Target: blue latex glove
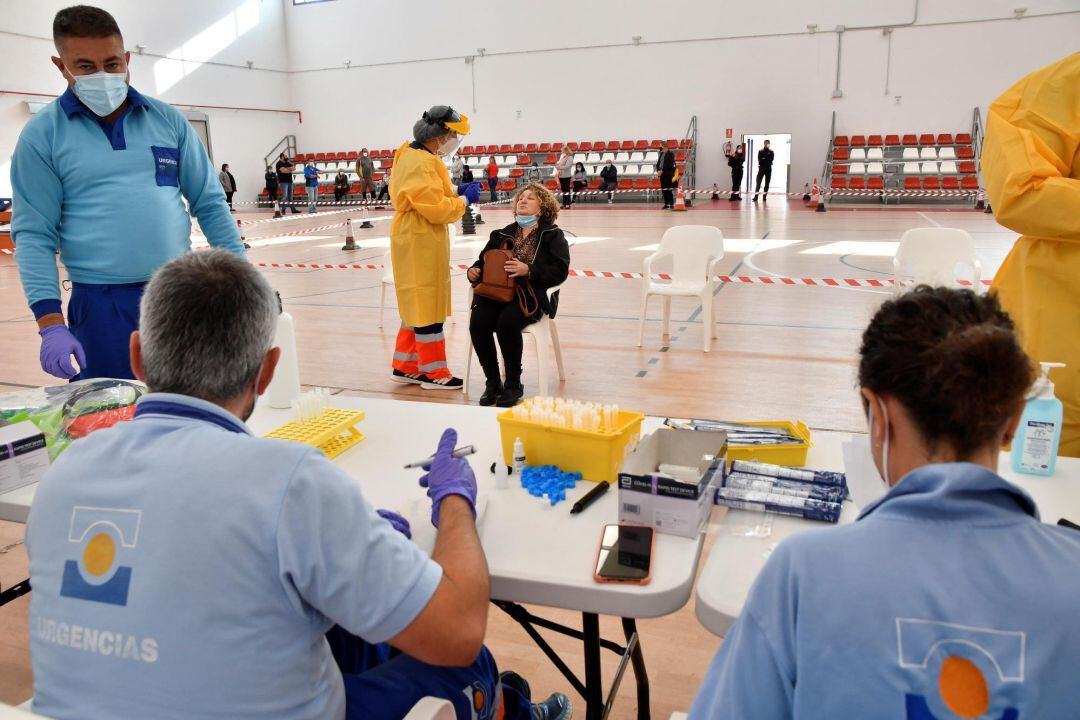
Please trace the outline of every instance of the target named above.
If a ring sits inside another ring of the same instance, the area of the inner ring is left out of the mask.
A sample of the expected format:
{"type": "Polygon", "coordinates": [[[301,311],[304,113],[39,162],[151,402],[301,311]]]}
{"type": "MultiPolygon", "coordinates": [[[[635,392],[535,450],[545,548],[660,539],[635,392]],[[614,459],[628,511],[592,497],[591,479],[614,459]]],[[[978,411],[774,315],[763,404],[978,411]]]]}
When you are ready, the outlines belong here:
{"type": "Polygon", "coordinates": [[[65,324],[54,324],[39,331],[42,341],[40,352],[40,363],[43,370],[56,377],[66,380],[71,379],[77,372],[70,361],[73,353],[81,369],[86,367],[85,353],[83,347],[65,324]]]}
{"type": "Polygon", "coordinates": [[[470,465],[464,458],[453,458],[452,453],[457,443],[457,432],[452,429],[446,429],[442,435],[429,472],[420,479],[420,486],[428,488],[427,494],[433,503],[432,514],[432,524],[437,528],[439,523],[439,507],[442,500],[449,495],[460,495],[469,502],[475,518],[477,489],[476,479],[470,465]]]}
{"type": "Polygon", "coordinates": [[[408,520],[399,514],[389,510],[383,509],[378,509],[377,514],[391,524],[393,528],[409,539],[411,539],[411,529],[408,520]]]}
{"type": "Polygon", "coordinates": [[[468,204],[471,205],[478,202],[480,194],[480,187],[479,183],[472,182],[474,183],[465,183],[457,186],[457,194],[466,198],[468,204]]]}

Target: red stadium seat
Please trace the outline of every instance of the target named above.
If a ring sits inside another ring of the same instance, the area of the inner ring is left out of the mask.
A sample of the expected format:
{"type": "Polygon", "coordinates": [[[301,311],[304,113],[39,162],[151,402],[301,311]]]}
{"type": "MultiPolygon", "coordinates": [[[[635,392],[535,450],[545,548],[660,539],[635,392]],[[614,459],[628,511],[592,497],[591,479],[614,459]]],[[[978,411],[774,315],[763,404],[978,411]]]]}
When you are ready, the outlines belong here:
{"type": "Polygon", "coordinates": [[[635,150],[643,151],[649,149],[649,142],[646,140],[637,140],[634,146],[635,150]]]}
{"type": "Polygon", "coordinates": [[[661,189],[661,184],[659,178],[654,177],[650,180],[649,189],[652,190],[656,190],[661,189]]]}
{"type": "Polygon", "coordinates": [[[649,144],[649,149],[656,150],[662,149],[664,143],[660,140],[652,140],[649,144]]]}
{"type": "Polygon", "coordinates": [[[317,153],[315,157],[315,161],[317,162],[326,160],[326,154],[324,153],[317,153]]]}
{"type": "Polygon", "coordinates": [[[516,154],[518,153],[522,153],[526,150],[524,144],[519,143],[512,146],[512,152],[516,154]]]}
{"type": "Polygon", "coordinates": [[[688,138],[684,138],[680,143],[679,147],[683,149],[688,149],[692,147],[693,143],[692,139],[688,138]]]}
{"type": "Polygon", "coordinates": [[[460,154],[465,155],[472,155],[474,151],[474,146],[463,146],[460,151],[460,154]]]}
{"type": "MultiPolygon", "coordinates": [[[[386,176],[382,173],[377,172],[373,174],[373,177],[375,181],[380,181],[386,176]]],[[[356,187],[359,188],[359,186],[357,183],[356,187]]]]}
{"type": "MultiPolygon", "coordinates": [[[[579,144],[576,142],[569,142],[565,144],[565,147],[569,149],[573,152],[577,152],[581,149],[579,144]]],[[[558,148],[560,149],[555,152],[561,152],[562,148],[558,148]]],[[[553,145],[553,151],[555,148],[553,145]]]]}
{"type": "Polygon", "coordinates": [[[894,147],[900,145],[900,139],[898,135],[893,134],[885,135],[884,142],[884,146],[894,147]]]}
{"type": "MultiPolygon", "coordinates": [[[[503,154],[508,154],[512,152],[512,148],[511,144],[503,144],[499,146],[499,152],[503,154]]],[[[489,148],[490,153],[495,151],[491,148],[489,148]]]]}
{"type": "Polygon", "coordinates": [[[524,177],[524,170],[520,168],[515,168],[510,170],[510,174],[509,177],[514,179],[524,177]]]}
{"type": "Polygon", "coordinates": [[[344,151],[340,151],[336,153],[336,160],[346,160],[347,158],[347,153],[344,151]]]}
{"type": "Polygon", "coordinates": [[[936,140],[935,136],[930,133],[924,133],[919,136],[919,145],[934,145],[936,140]]]}
{"type": "Polygon", "coordinates": [[[634,189],[637,190],[648,190],[650,180],[647,178],[639,178],[633,181],[634,189]]]}
{"type": "Polygon", "coordinates": [[[970,146],[962,146],[957,149],[957,157],[960,159],[967,159],[969,160],[974,158],[974,149],[970,146]]]}
{"type": "Polygon", "coordinates": [[[849,171],[849,166],[842,164],[834,165],[833,172],[834,175],[847,175],[849,171]]]}
{"type": "Polygon", "coordinates": [[[497,186],[497,190],[506,191],[513,191],[516,187],[516,183],[511,180],[504,180],[499,182],[497,186]]]}
{"type": "Polygon", "coordinates": [[[968,161],[963,161],[959,163],[959,172],[962,174],[976,174],[976,167],[974,161],[968,161]]]}
{"type": "Polygon", "coordinates": [[[941,133],[937,135],[937,145],[953,145],[953,138],[952,134],[948,133],[941,133]]]}
{"type": "Polygon", "coordinates": [[[537,143],[528,143],[525,147],[525,153],[535,153],[539,151],[537,143]]]}
{"type": "Polygon", "coordinates": [[[359,156],[357,151],[351,151],[347,153],[345,160],[349,161],[353,161],[357,160],[359,156]]]}
{"type": "Polygon", "coordinates": [[[833,160],[847,160],[849,157],[849,150],[846,148],[839,147],[834,149],[833,154],[833,160]]]}
{"type": "Polygon", "coordinates": [[[853,135],[850,140],[850,147],[866,147],[866,140],[865,136],[859,135],[853,135]]]}
{"type": "Polygon", "coordinates": [[[554,153],[550,153],[545,157],[544,162],[545,165],[555,165],[558,161],[558,155],[554,153]]]}
{"type": "Polygon", "coordinates": [[[565,144],[561,142],[556,142],[552,144],[550,150],[553,152],[557,153],[561,152],[565,144]]]}
{"type": "Polygon", "coordinates": [[[940,178],[936,176],[930,176],[928,177],[924,177],[922,183],[922,188],[926,190],[940,190],[940,178]]]}
{"type": "Polygon", "coordinates": [[[972,142],[972,136],[967,133],[958,133],[955,138],[955,143],[959,145],[970,145],[972,142]]]}
{"type": "Polygon", "coordinates": [[[942,178],[942,189],[953,190],[959,189],[960,185],[959,178],[955,176],[947,176],[942,178]]]}
{"type": "Polygon", "coordinates": [[[517,157],[516,164],[520,166],[521,165],[527,165],[531,164],[532,160],[531,156],[527,155],[521,155],[517,157]]]}
{"type": "Polygon", "coordinates": [[[843,177],[833,177],[831,185],[832,189],[847,189],[847,179],[843,177]]]}
{"type": "Polygon", "coordinates": [[[551,143],[544,142],[540,144],[537,151],[541,153],[546,153],[551,152],[552,148],[551,143]]]}
{"type": "Polygon", "coordinates": [[[601,178],[592,178],[589,183],[587,187],[590,190],[595,190],[599,189],[601,182],[601,178]]]}
{"type": "Polygon", "coordinates": [[[571,150],[577,151],[588,152],[593,150],[593,143],[590,141],[584,141],[580,143],[576,143],[577,147],[574,147],[575,143],[570,143],[571,150]]]}
{"type": "Polygon", "coordinates": [[[258,197],[260,198],[267,197],[268,199],[269,195],[268,190],[264,187],[261,192],[260,192],[258,197]]]}
{"type": "Polygon", "coordinates": [[[964,189],[978,189],[978,178],[971,176],[966,176],[961,179],[961,187],[964,189]]]}
{"type": "Polygon", "coordinates": [[[594,149],[597,151],[601,151],[605,150],[615,152],[620,150],[620,141],[614,140],[610,140],[603,144],[599,143],[594,143],[594,149]]]}
{"type": "Polygon", "coordinates": [[[625,151],[630,151],[634,150],[635,145],[633,140],[627,140],[620,143],[620,150],[625,151]]]}
{"type": "Polygon", "coordinates": [[[921,189],[921,185],[920,178],[916,177],[905,177],[904,182],[904,189],[912,189],[916,190],[921,189]]]}
{"type": "Polygon", "coordinates": [[[488,153],[488,147],[484,145],[478,145],[475,149],[475,154],[480,155],[484,155],[488,153]]]}
{"type": "Polygon", "coordinates": [[[849,137],[839,135],[834,137],[834,146],[839,147],[848,147],[850,144],[849,137]]]}
{"type": "Polygon", "coordinates": [[[884,181],[883,177],[877,176],[873,176],[868,178],[867,188],[873,190],[879,190],[884,189],[884,181]]]}
{"type": "Polygon", "coordinates": [[[683,150],[677,150],[676,153],[676,162],[682,163],[686,162],[687,158],[687,152],[683,150]]]}
{"type": "Polygon", "coordinates": [[[918,140],[916,135],[912,134],[903,134],[902,145],[907,146],[914,146],[918,144],[918,140]]]}
{"type": "Polygon", "coordinates": [[[883,144],[882,135],[870,135],[867,140],[867,144],[870,146],[882,146],[883,144]]]}
{"type": "Polygon", "coordinates": [[[677,139],[668,139],[665,144],[667,148],[673,149],[677,149],[679,145],[677,139]]]}
{"type": "Polygon", "coordinates": [[[633,189],[634,181],[628,178],[624,178],[619,180],[618,187],[619,190],[629,190],[633,189]]]}
{"type": "Polygon", "coordinates": [[[862,177],[850,177],[849,189],[854,190],[861,190],[865,189],[865,179],[862,177]]]}
{"type": "Polygon", "coordinates": [[[544,186],[549,190],[554,191],[559,189],[559,184],[557,180],[553,179],[549,179],[544,182],[544,186]]]}

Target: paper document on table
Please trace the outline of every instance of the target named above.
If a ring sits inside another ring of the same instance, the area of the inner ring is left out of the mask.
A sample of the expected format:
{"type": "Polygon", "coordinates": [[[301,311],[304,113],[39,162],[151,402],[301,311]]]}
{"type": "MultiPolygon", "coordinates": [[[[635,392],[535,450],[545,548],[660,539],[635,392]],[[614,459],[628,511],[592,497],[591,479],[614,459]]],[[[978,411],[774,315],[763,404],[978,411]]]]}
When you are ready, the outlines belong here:
{"type": "Polygon", "coordinates": [[[858,435],[843,443],[841,447],[850,498],[861,510],[884,494],[885,488],[880,478],[870,450],[868,435],[858,435]]]}

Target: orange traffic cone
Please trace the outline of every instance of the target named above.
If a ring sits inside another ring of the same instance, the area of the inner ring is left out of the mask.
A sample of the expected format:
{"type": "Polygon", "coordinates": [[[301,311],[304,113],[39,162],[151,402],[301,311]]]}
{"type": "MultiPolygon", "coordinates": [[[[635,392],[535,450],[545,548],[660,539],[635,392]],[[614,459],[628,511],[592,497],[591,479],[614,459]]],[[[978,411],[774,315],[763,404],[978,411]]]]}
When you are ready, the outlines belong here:
{"type": "Polygon", "coordinates": [[[369,229],[374,227],[372,223],[370,222],[368,209],[366,205],[361,207],[361,217],[362,221],[360,227],[362,229],[369,229]]]}
{"type": "Polygon", "coordinates": [[[812,185],[811,198],[808,207],[817,211],[818,212],[825,212],[826,210],[823,197],[816,176],[812,185]]]}
{"type": "Polygon", "coordinates": [[[359,249],[355,242],[353,227],[353,221],[351,218],[346,221],[346,228],[345,244],[341,249],[347,251],[359,249]]]}
{"type": "Polygon", "coordinates": [[[275,197],[273,204],[274,211],[273,218],[277,219],[282,217],[281,206],[279,200],[275,197]]]}
{"type": "Polygon", "coordinates": [[[675,203],[672,209],[675,211],[686,211],[687,209],[684,192],[680,185],[677,189],[677,194],[675,203]]]}
{"type": "Polygon", "coordinates": [[[240,234],[240,238],[244,249],[250,249],[251,247],[246,241],[243,226],[240,220],[237,219],[238,230],[240,234]]]}

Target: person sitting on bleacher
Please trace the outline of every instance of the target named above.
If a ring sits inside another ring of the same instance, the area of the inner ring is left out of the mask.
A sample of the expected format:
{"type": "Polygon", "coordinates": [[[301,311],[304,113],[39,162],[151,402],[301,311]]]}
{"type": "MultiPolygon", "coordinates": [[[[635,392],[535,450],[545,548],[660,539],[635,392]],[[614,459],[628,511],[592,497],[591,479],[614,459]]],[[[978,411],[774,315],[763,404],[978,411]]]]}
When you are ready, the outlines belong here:
{"type": "Polygon", "coordinates": [[[536,161],[533,161],[529,167],[525,170],[525,178],[526,184],[537,183],[542,183],[542,173],[536,161]]]}
{"type": "Polygon", "coordinates": [[[245,259],[220,250],[185,254],[161,268],[142,297],[140,329],[131,337],[131,365],[151,391],[138,401],[134,419],[77,441],[52,464],[41,483],[28,520],[26,540],[33,588],[30,610],[35,712],[55,719],[399,720],[423,697],[434,696],[452,701],[459,719],[556,720],[570,717],[569,701],[562,694],[531,706],[526,682],[514,673],[501,673],[484,645],[490,578],[475,524],[476,480],[466,460],[452,458],[457,433],[445,430],[427,475],[420,480],[432,502],[431,521],[438,529],[431,558],[411,541],[409,523],[397,514],[372,508],[361,485],[309,444],[258,437],[245,423],[273,376],[281,352],[273,344],[280,303],[263,275],[245,259]]]}
{"type": "Polygon", "coordinates": [[[600,191],[608,191],[608,203],[613,204],[613,191],[618,187],[618,171],[613,162],[609,158],[600,173],[602,180],[600,191]]]}
{"type": "Polygon", "coordinates": [[[859,718],[1074,718],[1080,705],[1075,669],[1080,663],[1080,631],[1075,600],[1080,593],[1080,532],[1043,523],[1031,495],[997,475],[1000,449],[1014,437],[1035,372],[995,294],[922,286],[882,305],[863,334],[859,370],[860,398],[868,419],[869,437],[861,447],[868,481],[878,483],[882,496],[865,505],[855,523],[794,534],[773,550],[703,681],[690,715],[692,720],[761,720],[859,718]]]}
{"type": "Polygon", "coordinates": [[[468,280],[475,285],[482,277],[485,253],[490,250],[504,249],[513,251],[514,259],[506,261],[505,270],[518,284],[517,296],[508,303],[475,295],[472,304],[470,332],[477,356],[485,374],[486,388],[478,404],[486,406],[512,407],[523,397],[524,387],[521,382],[523,344],[521,330],[545,316],[554,317],[558,306],[558,291],[548,298],[548,290],[565,282],[569,271],[569,247],[562,230],[555,224],[559,209],[555,196],[540,184],[530,184],[518,191],[512,204],[515,222],[504,228],[493,231],[488,242],[467,274],[468,280]],[[496,337],[504,359],[506,380],[503,384],[496,352],[496,337]]]}
{"type": "Polygon", "coordinates": [[[337,175],[335,176],[334,193],[335,201],[340,203],[349,190],[349,181],[347,176],[343,170],[339,169],[337,175]]]}
{"type": "Polygon", "coordinates": [[[587,172],[583,163],[577,162],[572,176],[573,186],[573,193],[574,197],[585,189],[588,185],[589,180],[587,172]]]}

